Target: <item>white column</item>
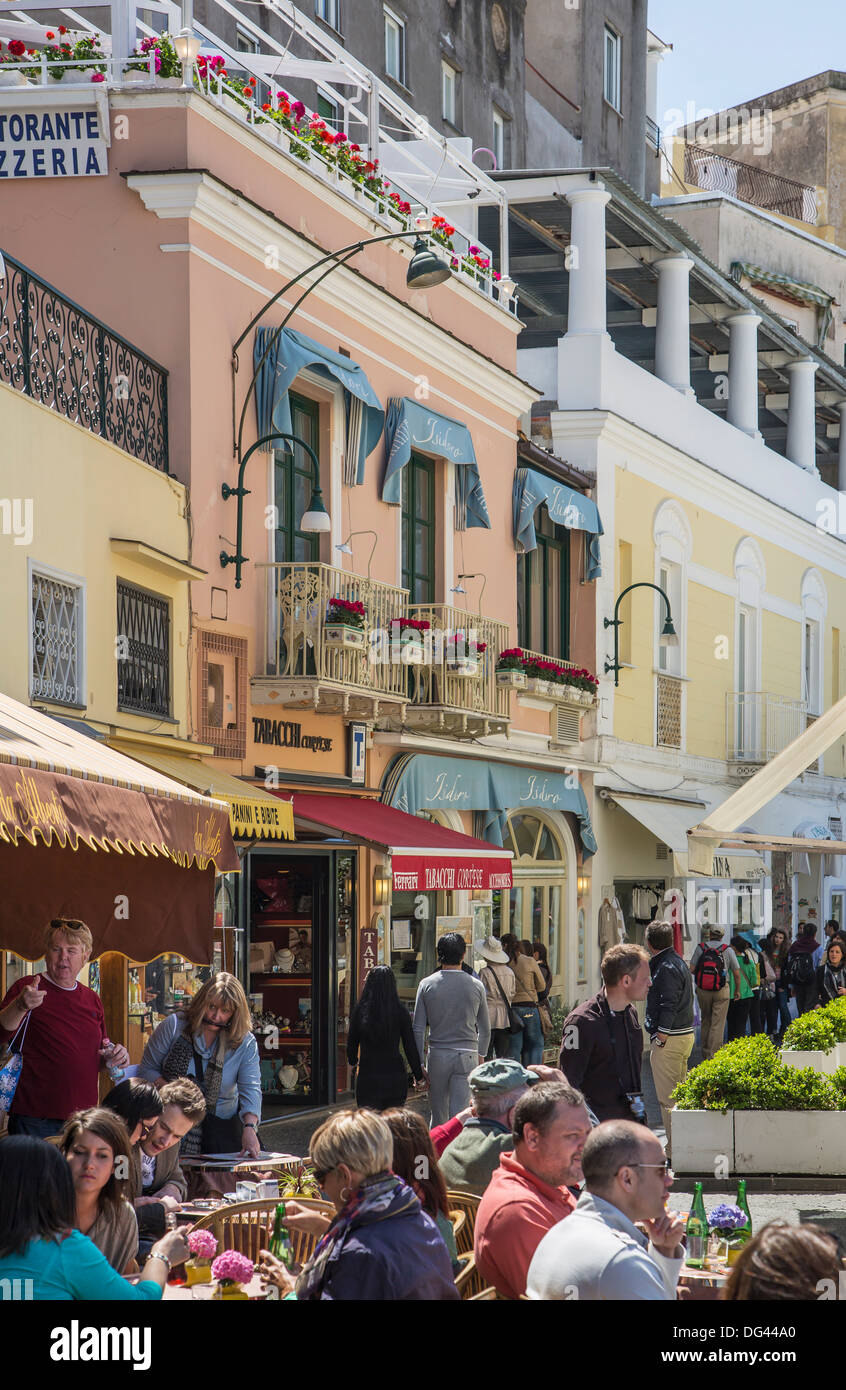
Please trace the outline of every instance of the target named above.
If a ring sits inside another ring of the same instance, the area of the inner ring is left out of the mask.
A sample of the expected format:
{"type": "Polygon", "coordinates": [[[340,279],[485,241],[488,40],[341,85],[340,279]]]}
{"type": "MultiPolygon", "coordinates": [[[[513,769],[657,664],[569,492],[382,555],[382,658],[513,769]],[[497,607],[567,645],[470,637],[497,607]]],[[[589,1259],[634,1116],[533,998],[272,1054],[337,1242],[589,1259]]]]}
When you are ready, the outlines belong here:
{"type": "Polygon", "coordinates": [[[816,472],[815,403],[815,381],[816,363],[809,359],[802,359],[788,364],[789,382],[789,394],[786,454],[791,461],[810,472],[816,472]]]}
{"type": "Polygon", "coordinates": [[[606,331],[606,264],[605,207],[612,196],[600,187],[587,187],[569,193],[565,196],[571,207],[571,261],[569,273],[568,335],[604,335],[606,331]]]}
{"type": "Polygon", "coordinates": [[[846,399],[838,403],[840,416],[840,427],[838,461],[838,490],[846,493],[846,399]]]}
{"type": "Polygon", "coordinates": [[[680,255],[667,257],[653,263],[659,274],[655,350],[655,372],[660,379],[684,394],[692,394],[690,383],[690,348],[689,277],[693,264],[692,259],[680,255]]]}
{"type": "Polygon", "coordinates": [[[730,329],[728,422],[755,438],[761,438],[758,426],[757,328],[761,320],[759,315],[749,312],[743,312],[729,316],[727,320],[730,329]]]}

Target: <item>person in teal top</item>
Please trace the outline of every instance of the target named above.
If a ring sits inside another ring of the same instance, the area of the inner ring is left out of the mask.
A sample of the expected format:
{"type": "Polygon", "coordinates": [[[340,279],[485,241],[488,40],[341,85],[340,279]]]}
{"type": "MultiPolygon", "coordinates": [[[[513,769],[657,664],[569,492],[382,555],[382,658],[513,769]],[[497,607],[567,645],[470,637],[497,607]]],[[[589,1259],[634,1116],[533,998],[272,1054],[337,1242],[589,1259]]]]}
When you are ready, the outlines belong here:
{"type": "Polygon", "coordinates": [[[59,1149],[35,1137],[15,1136],[0,1143],[0,1282],[0,1290],[12,1290],[9,1296],[37,1300],[159,1300],[172,1265],[184,1262],[189,1256],[187,1241],[180,1231],[170,1231],[152,1247],[138,1284],[132,1284],[118,1274],[91,1240],[73,1227],[76,1221],[74,1188],[69,1166],[59,1149]]]}

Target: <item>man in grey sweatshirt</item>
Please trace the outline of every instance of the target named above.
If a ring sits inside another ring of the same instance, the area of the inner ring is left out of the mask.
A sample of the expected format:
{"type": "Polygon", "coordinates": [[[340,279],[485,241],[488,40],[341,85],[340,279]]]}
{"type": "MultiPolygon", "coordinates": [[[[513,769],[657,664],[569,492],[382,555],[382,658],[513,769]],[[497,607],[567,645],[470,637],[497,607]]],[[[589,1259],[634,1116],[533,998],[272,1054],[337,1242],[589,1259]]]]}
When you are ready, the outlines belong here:
{"type": "Polygon", "coordinates": [[[470,1104],[468,1074],[484,1061],[490,1038],[490,1026],[485,990],[480,980],[461,969],[466,947],[464,940],[456,933],[447,933],[436,943],[440,969],[422,980],[418,988],[413,1019],[413,1033],[422,1059],[427,1025],[429,1030],[428,1076],[430,1088],[431,1126],[440,1125],[470,1104]]]}

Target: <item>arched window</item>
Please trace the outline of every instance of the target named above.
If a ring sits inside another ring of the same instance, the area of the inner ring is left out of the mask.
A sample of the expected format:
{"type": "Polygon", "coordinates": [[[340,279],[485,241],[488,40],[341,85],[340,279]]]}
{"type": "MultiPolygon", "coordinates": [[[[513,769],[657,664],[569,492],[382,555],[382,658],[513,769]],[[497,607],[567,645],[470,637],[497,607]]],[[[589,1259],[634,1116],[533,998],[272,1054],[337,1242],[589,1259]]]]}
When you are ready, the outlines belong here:
{"type": "Polygon", "coordinates": [[[567,861],[565,849],[558,828],[550,818],[534,812],[515,811],[509,814],[503,836],[504,848],[513,851],[513,888],[502,892],[497,903],[495,894],[495,922],[498,916],[501,932],[510,931],[522,940],[541,940],[546,947],[554,988],[562,983],[564,968],[564,940],[567,903],[567,861]]]}

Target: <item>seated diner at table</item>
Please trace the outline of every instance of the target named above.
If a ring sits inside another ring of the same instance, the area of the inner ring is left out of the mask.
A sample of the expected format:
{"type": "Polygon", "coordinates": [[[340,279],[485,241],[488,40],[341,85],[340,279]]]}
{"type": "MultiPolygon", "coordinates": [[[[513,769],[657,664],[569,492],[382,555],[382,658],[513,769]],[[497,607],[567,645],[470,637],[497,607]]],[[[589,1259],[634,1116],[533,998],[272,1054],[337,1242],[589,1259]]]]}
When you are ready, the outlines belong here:
{"type": "Polygon", "coordinates": [[[153,1247],[142,1268],[140,1282],[132,1283],[120,1276],[90,1238],[76,1228],[76,1200],[70,1165],[57,1146],[29,1136],[12,1136],[0,1143],[0,1280],[4,1287],[21,1288],[21,1297],[34,1300],[121,1301],[160,1300],[171,1266],[184,1262],[189,1253],[186,1237],[179,1231],[168,1231],[153,1247]]]}
{"type": "Polygon", "coordinates": [[[115,1270],[121,1274],[135,1273],[139,1239],[137,1217],[127,1194],[131,1192],[129,1138],[125,1124],[115,1113],[103,1107],[77,1112],[66,1121],[58,1145],[70,1168],[75,1193],[76,1227],[94,1243],[115,1270]]]}

